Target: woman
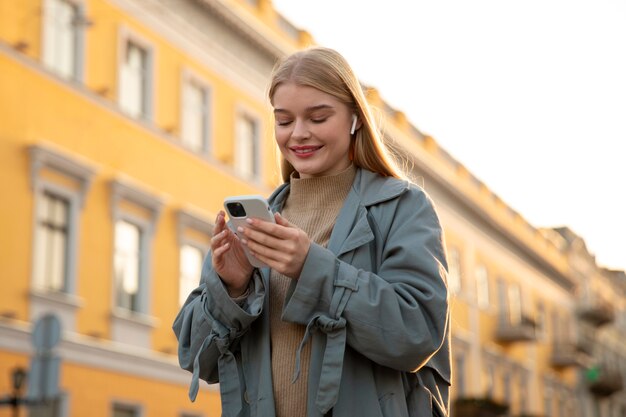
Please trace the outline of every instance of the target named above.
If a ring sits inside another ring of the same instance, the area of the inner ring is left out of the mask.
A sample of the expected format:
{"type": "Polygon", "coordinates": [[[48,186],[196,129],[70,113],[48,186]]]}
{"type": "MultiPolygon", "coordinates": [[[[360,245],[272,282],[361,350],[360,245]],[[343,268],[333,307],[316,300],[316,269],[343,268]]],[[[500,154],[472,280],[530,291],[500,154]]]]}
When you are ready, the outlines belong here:
{"type": "Polygon", "coordinates": [[[282,155],[283,184],[268,198],[277,224],[254,219],[239,240],[226,224],[223,211],[217,215],[210,253],[205,260],[200,287],[193,291],[175,321],[174,330],[179,340],[180,365],[193,373],[190,397],[195,399],[199,378],[211,383],[220,382],[223,416],[335,416],[411,416],[446,415],[450,374],[446,264],[441,226],[430,199],[423,190],[407,181],[391,159],[379,135],[358,79],[342,56],[330,49],[317,47],[293,54],[275,66],[268,95],[275,115],[275,138],[282,155]],[[253,269],[243,252],[244,245],[270,268],[253,269]]]}

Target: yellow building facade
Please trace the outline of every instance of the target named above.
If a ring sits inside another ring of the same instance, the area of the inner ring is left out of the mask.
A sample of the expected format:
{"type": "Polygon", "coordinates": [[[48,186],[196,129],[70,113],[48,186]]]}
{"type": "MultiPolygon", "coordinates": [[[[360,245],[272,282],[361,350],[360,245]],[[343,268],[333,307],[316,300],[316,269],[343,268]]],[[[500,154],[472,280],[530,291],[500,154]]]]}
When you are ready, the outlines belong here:
{"type": "MultiPolygon", "coordinates": [[[[12,393],[10,374],[19,367],[34,373],[30,366],[38,342],[36,324],[51,313],[61,325],[60,342],[51,349],[59,360],[59,399],[45,407],[31,407],[31,416],[55,409],[58,416],[151,416],[219,416],[219,389],[204,384],[195,404],[186,398],[190,375],[178,368],[172,322],[185,296],[197,284],[202,259],[208,248],[213,219],[225,196],[237,194],[269,194],[279,180],[266,87],[275,59],[313,43],[308,33],[293,26],[275,11],[269,0],[0,0],[0,275],[0,397],[12,393]]],[[[626,372],[626,278],[623,271],[610,271],[597,266],[580,238],[567,229],[536,229],[510,208],[430,138],[411,125],[402,112],[388,106],[374,88],[367,88],[368,98],[385,116],[385,134],[412,167],[412,174],[435,199],[445,229],[451,270],[454,383],[452,391],[454,416],[463,417],[499,412],[515,416],[626,417],[623,383],[626,372]]],[[[3,405],[0,416],[11,414],[3,405]]]]}

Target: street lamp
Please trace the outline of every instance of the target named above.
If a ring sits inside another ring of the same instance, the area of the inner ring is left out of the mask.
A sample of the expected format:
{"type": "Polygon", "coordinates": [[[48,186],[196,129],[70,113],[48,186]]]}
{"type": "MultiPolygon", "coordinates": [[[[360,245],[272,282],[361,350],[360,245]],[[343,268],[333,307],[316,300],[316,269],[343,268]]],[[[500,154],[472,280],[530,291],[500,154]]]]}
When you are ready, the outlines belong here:
{"type": "Polygon", "coordinates": [[[15,393],[19,393],[21,390],[26,379],[27,373],[25,369],[20,367],[17,367],[13,369],[12,374],[12,383],[13,389],[15,393]]]}
{"type": "Polygon", "coordinates": [[[22,399],[21,394],[22,389],[27,376],[27,373],[25,369],[20,367],[15,367],[17,368],[13,368],[11,375],[13,392],[13,396],[11,405],[13,410],[13,417],[19,417],[19,406],[22,399]]]}

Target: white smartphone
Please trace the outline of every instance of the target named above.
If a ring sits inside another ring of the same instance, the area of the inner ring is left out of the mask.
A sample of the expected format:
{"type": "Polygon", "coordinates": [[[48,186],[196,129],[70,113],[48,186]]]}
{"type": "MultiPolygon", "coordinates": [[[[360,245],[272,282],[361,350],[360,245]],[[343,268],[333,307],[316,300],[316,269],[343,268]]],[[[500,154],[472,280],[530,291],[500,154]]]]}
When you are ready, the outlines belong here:
{"type": "MultiPolygon", "coordinates": [[[[236,230],[240,227],[247,227],[246,218],[255,218],[270,222],[275,223],[274,216],[265,198],[258,195],[241,195],[228,197],[224,201],[224,206],[226,213],[228,213],[233,230],[241,239],[242,235],[236,230]]],[[[266,265],[250,254],[247,247],[243,245],[245,253],[252,266],[259,267],[266,267],[266,265]]]]}

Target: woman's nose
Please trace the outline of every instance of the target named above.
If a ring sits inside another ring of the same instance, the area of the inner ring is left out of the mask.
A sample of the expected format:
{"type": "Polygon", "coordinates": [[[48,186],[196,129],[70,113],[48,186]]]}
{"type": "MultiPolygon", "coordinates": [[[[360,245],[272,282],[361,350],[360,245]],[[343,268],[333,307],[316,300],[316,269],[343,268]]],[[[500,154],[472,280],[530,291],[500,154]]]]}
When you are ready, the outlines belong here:
{"type": "Polygon", "coordinates": [[[302,120],[297,120],[297,118],[294,122],[294,127],[292,133],[292,137],[299,139],[305,139],[309,137],[310,133],[306,122],[302,120]]]}

